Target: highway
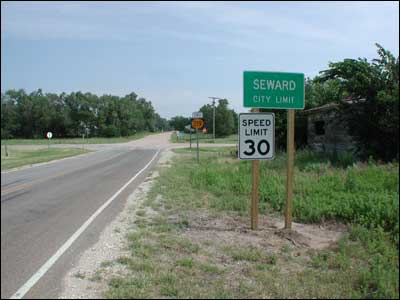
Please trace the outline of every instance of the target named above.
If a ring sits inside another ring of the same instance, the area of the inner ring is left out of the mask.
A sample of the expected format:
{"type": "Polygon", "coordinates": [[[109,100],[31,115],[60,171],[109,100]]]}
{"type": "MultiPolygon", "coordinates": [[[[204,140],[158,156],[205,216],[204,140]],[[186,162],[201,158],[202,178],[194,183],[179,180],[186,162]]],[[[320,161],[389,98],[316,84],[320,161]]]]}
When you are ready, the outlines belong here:
{"type": "Polygon", "coordinates": [[[59,293],[61,280],[68,269],[72,267],[81,252],[95,243],[103,228],[121,211],[128,196],[145,177],[156,163],[159,156],[159,151],[168,146],[169,132],[148,137],[131,143],[91,146],[96,152],[34,167],[1,174],[1,298],[17,297],[16,292],[22,289],[24,298],[55,298],[59,293]],[[97,215],[89,226],[84,230],[46,271],[43,276],[37,272],[82,226],[93,214],[113,196],[116,196],[103,211],[97,215]],[[27,284],[33,280],[32,288],[26,288],[27,284]]]}
{"type": "MultiPolygon", "coordinates": [[[[81,253],[96,243],[101,232],[122,210],[128,197],[145,178],[157,162],[162,149],[188,147],[188,144],[170,144],[169,139],[171,132],[147,136],[142,139],[120,144],[84,145],[91,153],[7,172],[1,173],[1,298],[57,298],[62,289],[62,279],[78,260],[81,253]]],[[[230,146],[227,144],[204,144],[200,147],[230,146]]],[[[79,147],[79,145],[53,145],[53,147],[79,147]]],[[[35,144],[33,148],[41,148],[35,144]]]]}

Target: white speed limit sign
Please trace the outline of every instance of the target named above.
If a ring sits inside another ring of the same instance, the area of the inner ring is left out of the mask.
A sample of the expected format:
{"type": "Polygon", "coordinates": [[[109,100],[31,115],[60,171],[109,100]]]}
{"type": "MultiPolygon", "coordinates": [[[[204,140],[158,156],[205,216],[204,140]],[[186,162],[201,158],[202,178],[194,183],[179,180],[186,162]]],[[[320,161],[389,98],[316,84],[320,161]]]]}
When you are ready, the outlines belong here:
{"type": "Polygon", "coordinates": [[[239,116],[239,152],[238,150],[239,159],[248,160],[256,160],[273,159],[275,154],[275,117],[273,113],[241,113],[239,116]]]}
{"type": "Polygon", "coordinates": [[[53,138],[52,137],[52,132],[47,132],[46,137],[49,139],[53,138]]]}

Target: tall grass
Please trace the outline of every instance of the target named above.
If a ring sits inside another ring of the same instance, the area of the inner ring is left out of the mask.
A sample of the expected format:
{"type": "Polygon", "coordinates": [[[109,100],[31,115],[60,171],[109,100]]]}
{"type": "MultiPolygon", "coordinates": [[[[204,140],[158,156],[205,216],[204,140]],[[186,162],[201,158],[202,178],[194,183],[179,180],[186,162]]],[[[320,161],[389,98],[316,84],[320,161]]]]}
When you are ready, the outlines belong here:
{"type": "MultiPolygon", "coordinates": [[[[375,163],[365,164],[354,164],[345,168],[334,166],[330,159],[320,154],[314,154],[308,151],[300,151],[296,153],[293,210],[294,220],[300,222],[319,222],[329,220],[338,220],[343,222],[360,224],[369,227],[381,227],[398,239],[399,229],[399,185],[398,164],[379,165],[375,163]]],[[[240,161],[231,157],[231,150],[227,149],[218,152],[204,152],[201,157],[200,164],[196,164],[190,156],[175,166],[175,170],[192,188],[209,194],[210,201],[209,205],[217,209],[244,212],[248,212],[248,201],[251,190],[251,163],[247,161],[240,161]]],[[[286,194],[286,158],[284,153],[279,153],[274,160],[261,162],[260,171],[260,208],[262,213],[267,209],[283,212],[286,194]]]]}

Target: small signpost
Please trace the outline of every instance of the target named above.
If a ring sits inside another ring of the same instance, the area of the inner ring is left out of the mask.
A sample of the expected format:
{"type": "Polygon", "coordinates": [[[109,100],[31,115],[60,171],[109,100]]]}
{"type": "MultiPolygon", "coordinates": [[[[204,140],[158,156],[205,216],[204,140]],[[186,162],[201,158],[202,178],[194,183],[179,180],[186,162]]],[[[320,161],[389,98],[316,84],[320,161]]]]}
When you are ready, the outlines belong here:
{"type": "Polygon", "coordinates": [[[82,135],[82,149],[84,149],[84,145],[85,143],[84,138],[86,133],[86,137],[88,141],[88,138],[89,128],[85,126],[84,131],[82,135]]]}
{"type": "Polygon", "coordinates": [[[50,140],[52,137],[52,132],[47,132],[46,136],[48,140],[48,150],[50,147],[50,140]]]}
{"type": "MultiPolygon", "coordinates": [[[[285,229],[291,229],[292,217],[293,176],[294,158],[294,135],[295,109],[304,109],[305,100],[305,87],[304,74],[300,73],[268,72],[252,71],[245,71],[243,79],[243,100],[244,107],[256,108],[252,111],[258,112],[259,108],[282,109],[287,109],[287,153],[288,157],[287,162],[286,200],[285,219],[285,229]]],[[[252,170],[253,183],[252,192],[251,225],[252,229],[257,229],[258,215],[258,196],[259,174],[259,159],[264,159],[268,155],[272,155],[267,147],[268,140],[263,138],[257,141],[249,138],[247,143],[243,145],[239,142],[239,159],[254,159],[252,163],[252,170]],[[244,150],[245,146],[249,147],[244,150]]]]}
{"type": "MultiPolygon", "coordinates": [[[[196,129],[197,145],[197,161],[199,164],[199,144],[198,133],[198,129],[200,129],[204,126],[204,122],[203,119],[199,118],[193,118],[191,123],[192,127],[192,128],[196,129]]],[[[200,112],[196,112],[191,115],[194,116],[201,116],[202,118],[202,113],[200,112]]]]}
{"type": "Polygon", "coordinates": [[[186,129],[188,130],[190,134],[189,133],[190,139],[189,139],[190,141],[190,150],[192,147],[192,128],[191,124],[187,125],[186,124],[185,129],[186,129]]]}

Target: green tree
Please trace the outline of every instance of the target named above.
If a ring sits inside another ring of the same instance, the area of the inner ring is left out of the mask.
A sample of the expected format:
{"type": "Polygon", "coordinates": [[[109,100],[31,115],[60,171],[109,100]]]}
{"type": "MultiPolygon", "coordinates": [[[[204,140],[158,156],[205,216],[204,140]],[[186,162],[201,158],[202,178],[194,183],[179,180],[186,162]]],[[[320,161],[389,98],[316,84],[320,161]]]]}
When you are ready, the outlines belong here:
{"type": "Polygon", "coordinates": [[[157,113],[155,113],[155,120],[156,118],[155,125],[156,131],[166,131],[170,130],[169,121],[168,123],[167,119],[160,117],[161,116],[157,113]]]}
{"type": "Polygon", "coordinates": [[[213,106],[209,104],[206,104],[201,107],[199,111],[203,113],[204,126],[207,130],[207,132],[211,134],[213,131],[213,106]]]}
{"type": "Polygon", "coordinates": [[[1,93],[1,137],[2,139],[6,139],[11,138],[15,136],[19,129],[18,117],[15,104],[11,98],[6,94],[1,93]]]}
{"type": "Polygon", "coordinates": [[[346,96],[341,88],[340,80],[336,79],[329,79],[322,81],[317,78],[313,79],[307,78],[305,84],[305,109],[308,109],[316,107],[332,102],[338,102],[342,100],[346,96]]]}
{"type": "Polygon", "coordinates": [[[329,80],[335,79],[340,82],[340,88],[350,96],[351,102],[340,102],[342,111],[348,118],[350,133],[358,140],[358,149],[361,156],[365,158],[371,156],[382,159],[386,161],[398,158],[399,146],[399,57],[395,58],[391,53],[378,44],[377,45],[379,58],[373,60],[372,63],[363,58],[353,59],[346,59],[340,62],[332,63],[329,64],[330,69],[321,71],[321,76],[317,79],[321,82],[325,82],[329,80]]]}
{"type": "Polygon", "coordinates": [[[139,131],[155,131],[157,119],[167,129],[168,123],[165,119],[159,120],[151,103],[143,98],[137,99],[136,93],[131,93],[123,97],[108,95],[99,96],[89,93],[73,92],[68,95],[64,93],[58,95],[53,93],[43,94],[43,90],[39,89],[27,95],[24,90],[9,90],[2,94],[2,137],[9,136],[27,138],[42,138],[46,131],[52,131],[56,137],[77,137],[87,133],[93,136],[104,136],[108,137],[132,135],[139,131]]]}
{"type": "Polygon", "coordinates": [[[189,125],[190,123],[190,118],[188,118],[181,116],[176,116],[170,119],[169,123],[172,128],[172,129],[180,131],[184,131],[185,126],[189,125]]]}
{"type": "Polygon", "coordinates": [[[227,99],[221,99],[219,100],[218,101],[218,105],[216,106],[215,119],[215,133],[216,137],[222,137],[235,133],[235,129],[236,129],[234,112],[228,108],[229,103],[227,99]]]}

